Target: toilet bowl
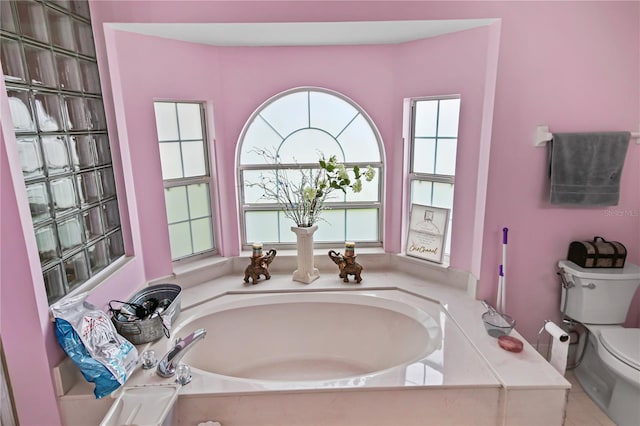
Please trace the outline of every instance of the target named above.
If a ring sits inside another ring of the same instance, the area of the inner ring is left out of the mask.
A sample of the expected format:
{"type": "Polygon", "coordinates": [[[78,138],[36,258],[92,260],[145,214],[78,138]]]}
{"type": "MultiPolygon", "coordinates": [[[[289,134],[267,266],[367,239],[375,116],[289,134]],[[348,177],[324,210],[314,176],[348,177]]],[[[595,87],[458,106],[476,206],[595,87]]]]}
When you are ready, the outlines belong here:
{"type": "Polygon", "coordinates": [[[558,265],[565,279],[562,291],[561,310],[565,316],[583,324],[587,331],[583,334],[582,354],[578,365],[575,370],[576,377],[588,395],[618,425],[640,426],[640,329],[622,327],[635,292],[640,284],[640,267],[630,264],[623,268],[587,269],[568,261],[560,261],[558,265]]]}

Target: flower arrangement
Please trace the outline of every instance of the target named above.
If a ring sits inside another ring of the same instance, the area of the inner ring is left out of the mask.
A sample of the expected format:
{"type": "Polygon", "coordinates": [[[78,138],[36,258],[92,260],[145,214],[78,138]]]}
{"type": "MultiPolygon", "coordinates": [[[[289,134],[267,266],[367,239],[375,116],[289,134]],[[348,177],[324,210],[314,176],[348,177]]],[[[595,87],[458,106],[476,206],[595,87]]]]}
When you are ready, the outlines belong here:
{"type": "MultiPolygon", "coordinates": [[[[337,190],[347,193],[347,188],[355,193],[362,191],[362,180],[371,181],[375,176],[375,170],[369,165],[363,172],[357,165],[352,168],[351,175],[344,165],[338,162],[336,156],[332,156],[327,159],[323,154],[319,159],[317,169],[306,169],[301,166],[295,169],[277,168],[269,172],[267,176],[261,174],[259,182],[247,183],[248,186],[254,186],[260,188],[263,192],[262,198],[273,201],[279,204],[285,216],[292,220],[300,227],[312,227],[320,218],[320,213],[326,208],[325,203],[331,194],[337,190]]],[[[268,150],[256,149],[257,153],[273,164],[280,164],[277,156],[268,150]]]]}

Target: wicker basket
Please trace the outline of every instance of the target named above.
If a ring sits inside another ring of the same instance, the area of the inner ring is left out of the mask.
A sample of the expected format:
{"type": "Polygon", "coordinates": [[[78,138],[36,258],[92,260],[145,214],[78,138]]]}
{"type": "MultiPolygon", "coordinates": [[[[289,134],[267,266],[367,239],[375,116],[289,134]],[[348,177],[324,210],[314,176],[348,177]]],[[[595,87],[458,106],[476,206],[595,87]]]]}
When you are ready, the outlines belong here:
{"type": "Polygon", "coordinates": [[[160,301],[167,299],[172,301],[162,314],[151,318],[140,320],[130,321],[122,314],[116,313],[112,316],[112,320],[118,333],[135,345],[156,341],[164,335],[169,338],[169,329],[175,321],[180,313],[181,309],[181,287],[174,284],[160,284],[147,287],[133,295],[127,302],[135,304],[141,304],[150,299],[154,298],[160,301]]]}

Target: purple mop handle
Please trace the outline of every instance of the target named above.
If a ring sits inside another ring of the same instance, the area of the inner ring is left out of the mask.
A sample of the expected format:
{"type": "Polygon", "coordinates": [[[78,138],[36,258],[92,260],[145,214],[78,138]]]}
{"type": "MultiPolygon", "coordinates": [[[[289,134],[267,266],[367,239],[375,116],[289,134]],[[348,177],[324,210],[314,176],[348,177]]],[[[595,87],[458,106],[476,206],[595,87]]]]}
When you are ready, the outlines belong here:
{"type": "Polygon", "coordinates": [[[499,264],[499,275],[500,277],[504,277],[503,267],[502,263],[500,266],[499,264]]]}
{"type": "Polygon", "coordinates": [[[503,244],[507,244],[507,240],[508,228],[504,227],[503,230],[503,244]]]}

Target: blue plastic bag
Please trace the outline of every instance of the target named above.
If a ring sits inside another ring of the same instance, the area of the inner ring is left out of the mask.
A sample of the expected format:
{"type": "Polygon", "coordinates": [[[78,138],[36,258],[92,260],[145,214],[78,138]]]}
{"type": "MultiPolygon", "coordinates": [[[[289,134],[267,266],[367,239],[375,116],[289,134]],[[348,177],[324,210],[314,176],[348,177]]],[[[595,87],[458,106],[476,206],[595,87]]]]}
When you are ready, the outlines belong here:
{"type": "Polygon", "coordinates": [[[97,398],[101,398],[110,394],[123,384],[133,371],[136,365],[138,356],[137,351],[131,343],[119,335],[108,316],[104,313],[85,301],[86,293],[67,300],[61,304],[52,306],[51,310],[55,319],[55,333],[60,346],[79,368],[87,381],[95,383],[94,393],[97,398]]]}

